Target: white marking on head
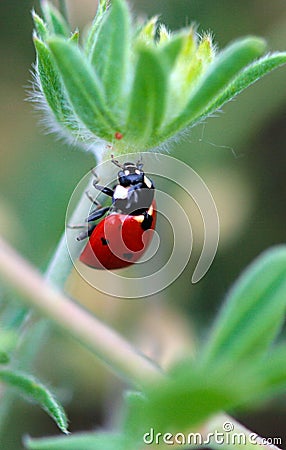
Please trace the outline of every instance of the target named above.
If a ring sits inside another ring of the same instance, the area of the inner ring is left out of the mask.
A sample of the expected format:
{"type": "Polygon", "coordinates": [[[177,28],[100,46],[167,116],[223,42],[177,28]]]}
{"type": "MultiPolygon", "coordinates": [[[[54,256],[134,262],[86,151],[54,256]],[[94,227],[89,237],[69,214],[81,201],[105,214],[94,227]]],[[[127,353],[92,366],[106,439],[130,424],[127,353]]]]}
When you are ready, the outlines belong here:
{"type": "Polygon", "coordinates": [[[120,185],[117,185],[114,191],[114,195],[113,196],[115,200],[120,199],[126,199],[128,194],[128,188],[125,187],[120,185]]]}

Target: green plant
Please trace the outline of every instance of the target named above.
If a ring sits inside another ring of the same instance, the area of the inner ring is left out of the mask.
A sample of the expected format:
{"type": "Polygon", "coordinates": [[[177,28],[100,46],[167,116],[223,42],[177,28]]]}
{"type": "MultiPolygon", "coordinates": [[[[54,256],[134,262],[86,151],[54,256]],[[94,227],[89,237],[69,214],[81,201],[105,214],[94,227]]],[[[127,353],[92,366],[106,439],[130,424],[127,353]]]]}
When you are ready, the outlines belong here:
{"type": "MultiPolygon", "coordinates": [[[[98,157],[109,152],[111,145],[118,154],[168,145],[168,141],[211,114],[242,90],[268,72],[286,62],[286,53],[274,53],[255,60],[265,52],[265,41],[254,37],[239,40],[217,55],[209,34],[200,40],[192,28],[172,35],[154,19],[143,25],[132,26],[128,9],[123,0],[113,0],[110,10],[106,1],[100,3],[97,15],[85,42],[79,44],[79,31],[71,33],[68,23],[50,3],[43,3],[44,20],[33,12],[35,27],[34,41],[37,53],[35,99],[45,105],[53,128],[76,142],[95,149],[98,157]]],[[[285,388],[285,351],[283,345],[269,349],[281,327],[285,309],[285,274],[286,251],[284,247],[274,249],[264,255],[246,271],[234,287],[206,345],[194,360],[181,363],[167,375],[106,326],[84,312],[56,289],[44,282],[40,276],[2,242],[0,248],[0,271],[4,279],[19,291],[20,297],[75,337],[118,372],[129,379],[141,391],[129,393],[125,400],[125,419],[117,433],[90,433],[85,435],[43,440],[26,440],[26,448],[37,449],[132,449],[141,447],[144,433],[153,428],[163,434],[198,430],[205,434],[221,427],[225,416],[214,424],[210,418],[224,410],[230,411],[251,406],[254,402],[260,402],[285,388]]],[[[8,369],[1,369],[0,379],[37,400],[52,415],[62,430],[66,432],[66,420],[61,408],[45,388],[29,376],[18,371],[12,366],[8,369]]],[[[62,288],[71,268],[71,264],[63,238],[46,275],[48,282],[62,288]]],[[[9,353],[14,347],[9,338],[10,331],[17,333],[25,311],[2,338],[1,364],[9,363],[9,353]]],[[[82,201],[74,217],[81,216],[82,201]]],[[[242,430],[233,419],[236,429],[242,430]]]]}
{"type": "MultiPolygon", "coordinates": [[[[178,444],[191,433],[199,433],[203,443],[210,439],[212,448],[220,447],[215,439],[215,433],[222,433],[228,446],[235,447],[235,441],[230,438],[241,432],[245,439],[246,449],[256,445],[252,433],[240,426],[234,419],[220,414],[222,410],[232,411],[249,408],[264,401],[286,390],[285,343],[273,344],[283,324],[286,300],[285,270],[286,256],[286,246],[273,248],[262,255],[244,272],[230,292],[206,343],[193,360],[180,363],[167,374],[163,374],[159,368],[137,351],[113,331],[83,310],[45,282],[38,273],[2,242],[0,249],[0,274],[21,293],[29,305],[48,317],[73,336],[125,378],[129,379],[138,389],[125,395],[123,420],[119,429],[114,433],[87,433],[66,438],[26,439],[27,449],[73,449],[144,448],[143,436],[152,429],[159,443],[156,448],[164,447],[163,437],[171,433],[174,439],[179,439],[178,444]],[[230,423],[234,429],[227,430],[222,427],[226,423],[230,423]],[[217,414],[216,422],[210,419],[217,414]]],[[[40,402],[64,430],[66,421],[61,409],[47,393],[30,379],[12,371],[1,370],[0,378],[14,385],[40,402]]]]}
{"type": "Polygon", "coordinates": [[[131,18],[126,3],[120,0],[114,0],[109,10],[107,1],[101,1],[93,24],[84,42],[79,45],[79,31],[72,33],[64,19],[50,4],[44,3],[44,20],[33,12],[35,26],[34,42],[37,53],[37,61],[35,73],[35,101],[41,101],[49,112],[50,126],[76,142],[86,145],[98,143],[113,145],[118,153],[138,152],[165,145],[171,139],[182,133],[218,109],[244,89],[262,76],[285,62],[285,53],[269,54],[257,60],[265,51],[267,45],[261,38],[249,37],[236,41],[218,54],[209,34],[199,37],[192,26],[172,34],[154,18],[145,24],[131,25],[131,18]]]}

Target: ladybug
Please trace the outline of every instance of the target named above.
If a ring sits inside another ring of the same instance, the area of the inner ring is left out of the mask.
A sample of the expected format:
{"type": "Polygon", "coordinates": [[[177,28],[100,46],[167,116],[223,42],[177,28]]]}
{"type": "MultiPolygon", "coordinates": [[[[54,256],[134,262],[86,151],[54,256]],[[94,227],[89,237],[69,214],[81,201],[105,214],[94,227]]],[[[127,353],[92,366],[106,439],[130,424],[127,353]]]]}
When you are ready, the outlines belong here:
{"type": "Polygon", "coordinates": [[[126,267],[134,263],[143,255],[151,241],[156,222],[156,206],[154,198],[155,190],[153,181],[147,177],[143,170],[143,164],[141,160],[136,163],[128,162],[121,164],[112,156],[112,162],[120,168],[117,177],[117,183],[113,189],[98,184],[98,175],[94,172],[95,179],[93,183],[95,188],[108,196],[112,197],[112,206],[102,207],[97,201],[90,198],[97,207],[89,215],[86,219],[88,230],[81,233],[77,238],[78,242],[88,237],[89,239],[79,258],[81,262],[93,268],[100,269],[118,269],[126,267]],[[104,216],[101,221],[96,222],[104,216]]]}

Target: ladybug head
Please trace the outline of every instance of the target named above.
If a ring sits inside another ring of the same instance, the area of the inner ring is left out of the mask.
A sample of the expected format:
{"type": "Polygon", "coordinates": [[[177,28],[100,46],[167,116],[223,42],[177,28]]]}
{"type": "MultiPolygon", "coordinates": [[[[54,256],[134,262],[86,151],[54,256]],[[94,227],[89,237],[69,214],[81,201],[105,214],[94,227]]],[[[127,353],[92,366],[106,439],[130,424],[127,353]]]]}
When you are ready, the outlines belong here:
{"type": "Polygon", "coordinates": [[[116,160],[112,159],[112,162],[116,165],[122,169],[118,172],[118,180],[119,184],[125,187],[127,187],[131,185],[133,185],[144,182],[144,173],[142,169],[143,168],[143,164],[141,160],[140,159],[137,163],[127,162],[122,165],[116,160]]]}

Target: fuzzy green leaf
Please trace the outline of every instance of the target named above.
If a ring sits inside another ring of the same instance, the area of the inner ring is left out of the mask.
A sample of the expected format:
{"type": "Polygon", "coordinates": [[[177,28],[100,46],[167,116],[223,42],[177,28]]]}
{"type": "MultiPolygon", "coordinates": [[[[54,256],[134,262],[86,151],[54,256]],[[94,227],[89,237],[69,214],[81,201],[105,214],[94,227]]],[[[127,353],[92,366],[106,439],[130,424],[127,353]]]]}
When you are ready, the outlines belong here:
{"type": "Polygon", "coordinates": [[[127,438],[119,434],[99,433],[82,433],[77,435],[75,434],[68,437],[60,437],[36,439],[28,438],[25,439],[25,447],[30,450],[116,450],[134,450],[134,449],[127,438]]]}
{"type": "Polygon", "coordinates": [[[204,112],[215,100],[240,71],[258,57],[265,51],[265,42],[261,39],[253,37],[249,37],[237,41],[228,47],[217,56],[202,79],[194,90],[185,108],[181,114],[163,129],[160,140],[171,136],[187,125],[191,125],[196,122],[201,115],[204,115],[204,112]]]}
{"type": "Polygon", "coordinates": [[[34,35],[34,43],[37,54],[38,73],[39,73],[42,88],[49,106],[59,121],[63,120],[67,117],[68,113],[66,106],[66,101],[62,94],[62,87],[53,62],[51,58],[51,53],[47,46],[40,40],[34,35]]]}
{"type": "Polygon", "coordinates": [[[147,400],[136,403],[132,402],[129,417],[132,416],[132,428],[127,430],[137,439],[152,428],[163,433],[167,431],[175,433],[193,429],[207,420],[211,416],[224,410],[228,411],[248,406],[250,401],[257,397],[256,387],[256,379],[253,374],[248,371],[238,369],[235,373],[219,368],[209,371],[202,370],[193,363],[187,362],[178,366],[165,382],[151,386],[146,391],[147,400]]]}
{"type": "Polygon", "coordinates": [[[0,335],[0,361],[3,365],[4,364],[8,363],[10,359],[9,354],[13,351],[14,351],[17,346],[19,339],[19,332],[16,328],[16,325],[14,330],[10,324],[9,328],[8,326],[3,329],[3,331],[1,328],[0,335]]]}
{"type": "Polygon", "coordinates": [[[270,54],[256,61],[248,67],[243,70],[227,87],[222,93],[215,101],[215,102],[208,107],[207,111],[204,112],[204,116],[212,113],[223,106],[227,102],[233,98],[249,86],[276,68],[286,63],[286,52],[280,52],[278,53],[270,54]]]}
{"type": "Polygon", "coordinates": [[[77,46],[60,38],[55,38],[48,41],[50,49],[53,55],[60,73],[71,103],[75,112],[88,129],[101,138],[110,140],[117,130],[112,120],[105,104],[103,88],[96,74],[86,59],[77,46]]]}
{"type": "Polygon", "coordinates": [[[75,44],[79,44],[79,38],[80,34],[79,30],[75,30],[75,32],[73,33],[69,39],[69,41],[75,43],[75,44]]]}
{"type": "Polygon", "coordinates": [[[26,320],[28,313],[27,309],[20,306],[15,300],[19,300],[18,299],[14,292],[7,288],[2,292],[3,296],[3,304],[0,299],[1,310],[0,323],[0,364],[7,364],[10,360],[10,354],[17,348],[20,338],[19,334],[24,321],[26,320]]]}
{"type": "MultiPolygon", "coordinates": [[[[286,342],[277,346],[273,346],[269,352],[268,351],[260,361],[250,359],[240,365],[239,370],[244,372],[246,383],[248,383],[248,380],[252,380],[252,387],[249,399],[249,404],[252,405],[252,402],[261,403],[272,398],[278,394],[285,394],[286,390],[286,342]]],[[[231,372],[233,372],[233,367],[229,366],[228,369],[229,377],[232,377],[231,372]]],[[[237,371],[237,365],[235,369],[237,371]]]]}
{"type": "Polygon", "coordinates": [[[32,12],[32,16],[36,32],[38,37],[43,41],[47,38],[48,34],[47,26],[46,25],[42,18],[36,14],[36,13],[33,9],[32,12]]]}
{"type": "Polygon", "coordinates": [[[137,63],[135,77],[131,94],[131,100],[129,113],[127,138],[135,142],[142,142],[142,145],[147,146],[148,138],[157,130],[161,123],[164,115],[166,104],[167,80],[167,69],[164,64],[163,58],[159,58],[160,54],[151,48],[142,47],[138,49],[138,61],[137,63]]]}
{"type": "Polygon", "coordinates": [[[124,424],[123,430],[126,435],[133,437],[133,439],[139,438],[142,430],[142,425],[138,419],[137,412],[143,409],[144,411],[144,405],[148,404],[147,403],[147,399],[145,395],[140,392],[134,391],[128,391],[124,393],[124,403],[123,426],[124,424]]]}
{"type": "Polygon", "coordinates": [[[158,20],[159,16],[157,15],[152,17],[147,21],[148,22],[142,24],[138,24],[139,26],[135,33],[136,39],[136,44],[134,45],[137,45],[140,41],[148,45],[149,45],[153,46],[155,43],[156,33],[158,29],[158,20]]]}
{"type": "Polygon", "coordinates": [[[23,395],[30,400],[34,401],[40,405],[50,416],[64,433],[68,433],[67,428],[67,419],[64,411],[60,404],[56,401],[54,397],[48,389],[32,377],[24,373],[10,369],[0,369],[0,381],[18,390],[23,395]]]}
{"type": "Polygon", "coordinates": [[[171,70],[175,63],[179,55],[184,43],[186,35],[186,33],[178,33],[178,35],[171,38],[173,39],[170,40],[165,43],[160,47],[160,51],[165,60],[169,67],[169,70],[171,70]]]}
{"type": "Polygon", "coordinates": [[[125,428],[125,432],[139,442],[145,432],[152,428],[156,431],[177,433],[186,430],[194,430],[212,416],[222,411],[242,410],[260,404],[274,394],[286,389],[286,346],[275,349],[261,361],[251,359],[235,365],[235,371],[233,365],[218,364],[210,369],[199,365],[194,361],[188,361],[181,363],[174,368],[167,379],[158,385],[152,385],[145,390],[146,397],[132,395],[127,404],[129,408],[125,428]]]}
{"type": "Polygon", "coordinates": [[[220,314],[212,332],[204,353],[203,360],[206,364],[217,362],[224,360],[234,367],[247,358],[256,359],[264,354],[280,330],[284,320],[286,305],[286,246],[279,246],[264,253],[250,265],[237,281],[228,295],[226,303],[220,314]]]}
{"type": "Polygon", "coordinates": [[[107,12],[110,5],[110,0],[99,0],[96,15],[91,26],[86,40],[85,47],[86,54],[89,55],[93,52],[93,48],[96,42],[100,28],[100,26],[107,12]]]}
{"type": "Polygon", "coordinates": [[[68,37],[71,31],[66,21],[59,11],[52,4],[47,1],[42,1],[41,5],[44,16],[50,32],[51,34],[55,34],[61,36],[68,37]]]}
{"type": "Polygon", "coordinates": [[[0,364],[8,364],[10,362],[10,358],[8,354],[7,353],[2,351],[1,349],[0,352],[0,364]]]}
{"type": "Polygon", "coordinates": [[[124,89],[126,90],[126,75],[128,62],[130,37],[130,21],[129,12],[126,3],[121,0],[113,0],[111,8],[105,16],[102,23],[94,46],[90,55],[91,62],[104,86],[106,97],[113,110],[122,111],[122,106],[121,102],[124,89]]]}
{"type": "Polygon", "coordinates": [[[68,129],[72,131],[76,131],[79,129],[79,125],[75,116],[64,93],[62,84],[57,73],[53,59],[53,58],[49,49],[44,43],[35,36],[34,37],[34,43],[37,53],[37,58],[38,72],[42,89],[48,104],[58,122],[63,125],[68,129]]]}
{"type": "Polygon", "coordinates": [[[261,361],[259,365],[256,365],[256,370],[261,378],[262,389],[261,396],[265,396],[269,397],[286,390],[286,343],[285,343],[273,348],[265,358],[261,361]]]}

